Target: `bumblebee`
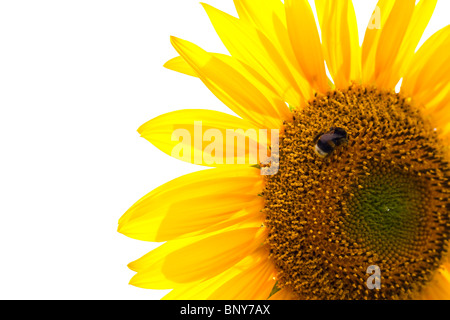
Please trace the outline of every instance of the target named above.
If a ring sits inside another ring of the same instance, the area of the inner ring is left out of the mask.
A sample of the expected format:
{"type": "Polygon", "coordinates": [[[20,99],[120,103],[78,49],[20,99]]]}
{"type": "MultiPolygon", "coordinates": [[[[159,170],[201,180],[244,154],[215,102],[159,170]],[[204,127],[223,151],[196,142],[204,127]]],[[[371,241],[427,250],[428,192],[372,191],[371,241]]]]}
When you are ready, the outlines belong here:
{"type": "Polygon", "coordinates": [[[314,139],[315,146],[314,149],[315,152],[319,157],[324,158],[328,157],[336,148],[344,144],[348,144],[348,135],[346,131],[342,128],[336,127],[331,127],[329,132],[323,133],[319,133],[314,139]]]}

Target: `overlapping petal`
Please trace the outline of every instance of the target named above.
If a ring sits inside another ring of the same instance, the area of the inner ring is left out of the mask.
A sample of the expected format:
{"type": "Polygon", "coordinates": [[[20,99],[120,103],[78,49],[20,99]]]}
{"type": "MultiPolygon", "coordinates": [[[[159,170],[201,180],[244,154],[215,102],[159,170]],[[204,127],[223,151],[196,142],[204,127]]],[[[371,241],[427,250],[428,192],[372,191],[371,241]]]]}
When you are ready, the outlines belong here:
{"type": "Polygon", "coordinates": [[[442,266],[436,271],[434,276],[430,283],[428,284],[417,298],[421,300],[450,300],[450,264],[447,263],[442,266]]]}
{"type": "Polygon", "coordinates": [[[170,300],[176,299],[203,300],[207,299],[220,300],[258,300],[267,299],[275,283],[274,277],[275,273],[274,265],[268,258],[268,249],[262,246],[253,253],[231,268],[219,275],[203,282],[188,286],[182,287],[177,287],[163,298],[170,300]]]}
{"type": "MultiPolygon", "coordinates": [[[[384,26],[381,26],[381,33],[375,58],[375,74],[374,72],[375,84],[380,88],[386,88],[382,85],[389,82],[391,78],[395,77],[392,66],[396,59],[400,51],[401,46],[414,12],[415,4],[415,0],[405,0],[403,1],[396,1],[388,18],[384,26]]],[[[385,89],[392,89],[395,84],[385,89]]],[[[397,82],[401,79],[398,76],[397,82]]]]}
{"type": "Polygon", "coordinates": [[[284,59],[280,50],[261,32],[253,27],[244,20],[236,18],[208,5],[204,4],[203,5],[216,31],[224,44],[232,56],[237,59],[243,61],[250,66],[273,85],[279,97],[294,106],[299,106],[301,100],[304,100],[296,81],[284,59]]]}
{"type": "Polygon", "coordinates": [[[239,16],[243,20],[254,25],[262,31],[272,40],[273,40],[283,48],[282,43],[278,39],[281,34],[286,32],[286,23],[285,10],[282,2],[278,0],[261,0],[257,1],[251,0],[234,0],[235,6],[239,16]]]}
{"type": "Polygon", "coordinates": [[[414,0],[397,1],[389,0],[380,0],[375,11],[373,18],[367,29],[362,49],[362,60],[363,82],[376,85],[380,89],[392,90],[403,76],[405,72],[411,64],[415,50],[421,38],[436,5],[437,0],[421,0],[416,6],[414,0]]]}
{"type": "Polygon", "coordinates": [[[436,33],[426,41],[413,58],[411,66],[407,71],[403,81],[401,90],[402,94],[408,97],[412,97],[416,104],[425,108],[425,113],[431,116],[434,124],[444,130],[450,119],[449,113],[450,101],[450,95],[449,91],[450,87],[450,64],[448,63],[449,57],[448,52],[450,52],[450,26],[447,26],[436,33]]]}
{"type": "Polygon", "coordinates": [[[171,59],[164,64],[164,67],[171,70],[195,77],[198,77],[198,75],[195,71],[181,56],[174,57],[176,58],[171,59]]]}
{"type": "MultiPolygon", "coordinates": [[[[273,85],[252,68],[243,62],[242,62],[237,59],[225,54],[215,53],[209,52],[210,55],[220,60],[225,62],[234,68],[235,70],[239,70],[239,72],[262,92],[271,96],[279,96],[273,87],[273,85]]],[[[190,76],[199,77],[199,75],[183,57],[179,56],[166,62],[163,66],[171,70],[185,74],[190,76]]]]}
{"type": "Polygon", "coordinates": [[[204,235],[196,237],[169,241],[129,265],[130,268],[138,273],[131,279],[130,283],[138,287],[154,289],[169,289],[195,282],[200,282],[216,276],[227,270],[259,248],[267,235],[267,228],[257,227],[252,227],[256,222],[246,224],[242,224],[240,228],[217,232],[211,235],[204,235]]]}
{"type": "Polygon", "coordinates": [[[291,115],[288,108],[284,102],[274,94],[271,88],[266,88],[263,92],[263,80],[257,85],[253,84],[234,64],[220,58],[216,55],[212,55],[199,47],[187,41],[172,37],[172,44],[178,52],[196,72],[205,85],[223,102],[232,110],[240,116],[249,121],[252,121],[258,128],[268,128],[272,129],[281,127],[283,119],[289,119],[291,115]]]}
{"type": "Polygon", "coordinates": [[[335,84],[338,89],[343,89],[349,86],[352,81],[361,82],[361,49],[359,43],[357,23],[353,5],[351,0],[338,1],[330,0],[316,0],[315,2],[321,29],[324,55],[328,67],[335,84]]]}
{"type": "Polygon", "coordinates": [[[262,198],[258,196],[262,189],[262,179],[257,168],[243,168],[229,169],[221,168],[201,171],[186,175],[173,180],[157,188],[141,199],[128,210],[119,221],[119,232],[135,239],[160,242],[188,236],[195,234],[204,234],[229,227],[233,225],[252,218],[261,223],[264,217],[260,211],[263,206],[262,198]]]}
{"type": "Polygon", "coordinates": [[[312,10],[307,0],[286,0],[285,4],[288,32],[295,55],[302,71],[306,78],[317,91],[324,93],[329,90],[328,82],[328,78],[326,74],[323,53],[319,35],[312,10]]]}
{"type": "Polygon", "coordinates": [[[224,165],[252,165],[259,164],[260,150],[270,143],[270,136],[271,130],[261,129],[255,129],[254,124],[250,122],[228,114],[211,110],[191,109],[185,109],[164,114],[147,122],[138,129],[140,135],[167,154],[184,161],[197,164],[216,167],[224,165]]]}
{"type": "Polygon", "coordinates": [[[436,6],[438,0],[421,0],[416,6],[403,41],[396,59],[393,64],[393,72],[394,77],[391,77],[391,82],[388,81],[383,84],[385,88],[389,86],[394,87],[400,78],[404,76],[405,72],[410,68],[412,59],[413,59],[415,51],[430,20],[436,6]]]}
{"type": "MultiPolygon", "coordinates": [[[[270,41],[283,58],[299,88],[303,98],[307,101],[313,98],[313,89],[305,77],[299,65],[290,41],[289,35],[287,30],[287,26],[285,8],[282,2],[278,0],[263,0],[259,1],[249,0],[234,0],[237,11],[240,19],[252,25],[263,33],[270,41]]],[[[292,104],[292,106],[298,107],[297,104],[292,104]]]]}
{"type": "Polygon", "coordinates": [[[366,30],[362,47],[362,71],[363,83],[372,83],[374,78],[375,70],[376,56],[379,49],[379,43],[382,32],[382,28],[385,24],[395,3],[395,0],[379,0],[366,30]]]}

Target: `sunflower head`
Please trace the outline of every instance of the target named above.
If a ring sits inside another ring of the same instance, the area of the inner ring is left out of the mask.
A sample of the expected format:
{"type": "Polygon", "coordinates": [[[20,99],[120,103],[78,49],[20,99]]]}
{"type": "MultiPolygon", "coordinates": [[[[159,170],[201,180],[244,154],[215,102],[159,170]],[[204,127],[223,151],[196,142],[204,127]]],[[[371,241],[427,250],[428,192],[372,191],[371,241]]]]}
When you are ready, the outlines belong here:
{"type": "Polygon", "coordinates": [[[409,298],[431,279],[433,271],[439,267],[446,252],[449,221],[447,211],[450,207],[449,171],[441,141],[428,121],[399,94],[354,85],[343,91],[329,91],[326,95],[319,96],[300,111],[294,111],[293,121],[284,123],[284,134],[280,140],[280,169],[276,175],[267,176],[264,190],[266,222],[271,231],[267,243],[271,249],[271,256],[279,270],[279,286],[289,286],[299,297],[338,298],[338,299],[370,298],[409,298]],[[331,135],[338,137],[348,130],[348,143],[339,147],[333,141],[328,141],[330,154],[325,158],[314,153],[317,143],[316,134],[337,126],[346,129],[338,136],[335,129],[331,135]],[[372,290],[366,286],[368,267],[376,265],[380,271],[383,290],[372,290]]]}
{"type": "Polygon", "coordinates": [[[200,79],[214,95],[230,108],[237,116],[209,110],[181,110],[157,117],[138,128],[141,135],[166,153],[185,161],[215,168],[181,177],[154,190],[131,207],[119,221],[119,231],[136,239],[166,243],[129,265],[137,273],[130,282],[135,286],[153,289],[173,289],[165,298],[176,299],[450,299],[450,264],[448,251],[450,227],[450,119],[449,68],[450,26],[440,30],[415,51],[438,0],[380,0],[371,18],[361,47],[352,0],[314,0],[321,35],[318,30],[313,11],[307,0],[234,0],[239,17],[235,17],[207,5],[203,6],[229,54],[208,52],[187,41],[172,37],[171,42],[180,55],[164,64],[168,68],[200,79]],[[267,170],[267,151],[274,170],[267,170]]]}

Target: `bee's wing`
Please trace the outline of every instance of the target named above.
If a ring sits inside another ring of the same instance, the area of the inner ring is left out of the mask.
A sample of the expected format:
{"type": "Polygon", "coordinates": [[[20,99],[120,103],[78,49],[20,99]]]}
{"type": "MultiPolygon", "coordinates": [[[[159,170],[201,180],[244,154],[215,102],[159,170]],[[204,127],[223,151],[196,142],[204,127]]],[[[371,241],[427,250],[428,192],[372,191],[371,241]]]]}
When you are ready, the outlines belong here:
{"type": "Polygon", "coordinates": [[[317,142],[319,139],[323,134],[324,133],[319,133],[314,137],[313,142],[316,143],[317,143],[317,142]]]}

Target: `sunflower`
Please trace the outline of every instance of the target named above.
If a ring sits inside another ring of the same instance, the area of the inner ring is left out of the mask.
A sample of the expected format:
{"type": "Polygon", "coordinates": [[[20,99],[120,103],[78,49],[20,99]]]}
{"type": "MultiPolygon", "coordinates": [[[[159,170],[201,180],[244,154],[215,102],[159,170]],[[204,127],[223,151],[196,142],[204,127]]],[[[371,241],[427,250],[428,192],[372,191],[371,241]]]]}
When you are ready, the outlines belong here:
{"type": "Polygon", "coordinates": [[[418,45],[438,0],[380,0],[369,23],[362,46],[359,42],[356,19],[352,1],[315,0],[321,38],[313,12],[307,0],[234,0],[239,19],[207,5],[203,6],[230,55],[207,52],[190,42],[173,37],[170,41],[180,56],[168,61],[164,67],[198,78],[239,117],[208,110],[181,110],[159,116],[140,127],[139,133],[162,151],[183,160],[214,168],[183,176],[161,186],[138,201],[120,219],[118,232],[135,239],[165,243],[128,266],[137,273],[129,282],[136,287],[154,289],[173,289],[165,299],[450,299],[450,261],[448,257],[450,173],[449,159],[450,133],[450,58],[450,25],[431,36],[416,52],[418,45]],[[183,142],[186,148],[179,152],[180,137],[173,134],[178,128],[202,135],[209,130],[225,136],[230,130],[273,153],[274,174],[260,174],[267,165],[258,158],[255,166],[242,162],[253,157],[249,147],[235,149],[234,139],[215,142],[224,149],[237,151],[224,155],[215,151],[216,162],[205,156],[210,145],[183,142]],[[280,130],[276,151],[264,141],[264,135],[248,135],[241,132],[252,130],[280,130]],[[402,79],[400,90],[394,90],[402,79]]]}

